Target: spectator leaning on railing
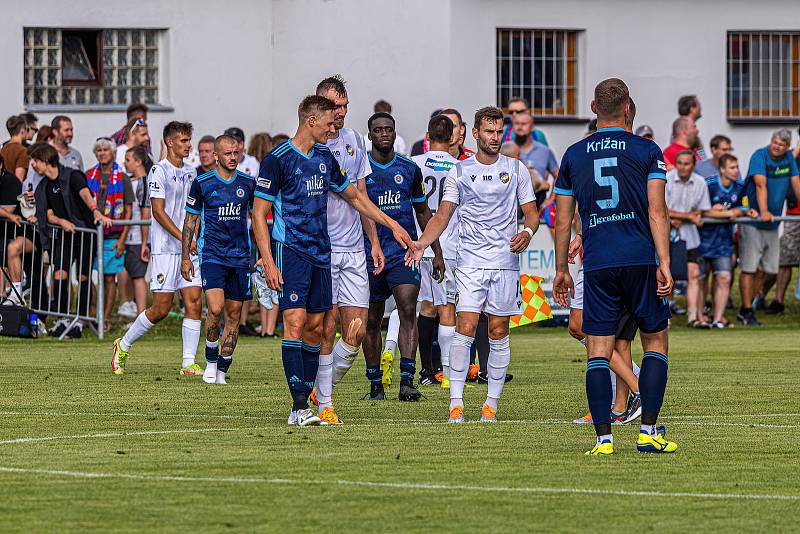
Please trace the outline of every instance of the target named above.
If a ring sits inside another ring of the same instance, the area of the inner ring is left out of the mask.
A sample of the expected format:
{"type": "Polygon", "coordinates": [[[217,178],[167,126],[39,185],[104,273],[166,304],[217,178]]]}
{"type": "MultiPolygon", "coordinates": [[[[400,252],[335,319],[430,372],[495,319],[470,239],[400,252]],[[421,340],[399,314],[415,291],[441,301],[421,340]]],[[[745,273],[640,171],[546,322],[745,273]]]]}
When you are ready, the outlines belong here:
{"type": "MultiPolygon", "coordinates": [[[[700,251],[704,264],[704,278],[713,272],[712,309],[712,328],[725,328],[731,325],[723,316],[729,298],[733,264],[734,242],[734,223],[725,224],[706,224],[700,228],[700,251]]],[[[723,219],[733,219],[744,215],[757,216],[754,210],[750,210],[744,205],[744,195],[745,183],[739,176],[739,167],[737,158],[731,154],[721,154],[718,160],[719,174],[706,179],[711,206],[705,216],[723,219]]],[[[710,141],[713,147],[714,139],[710,141]]]]}
{"type": "MultiPolygon", "coordinates": [[[[123,172],[124,168],[115,161],[117,147],[111,138],[103,137],[96,140],[93,150],[98,163],[87,172],[87,182],[97,206],[105,217],[113,221],[131,218],[134,197],[129,177],[123,172]]],[[[116,298],[116,276],[125,268],[125,243],[130,226],[111,226],[104,228],[103,254],[104,292],[104,320],[107,326],[116,298]]],[[[128,138],[134,138],[135,134],[128,138]]]]}
{"type": "Polygon", "coordinates": [[[711,207],[708,191],[705,181],[701,176],[693,172],[696,160],[693,151],[686,150],[678,153],[675,159],[675,168],[667,173],[667,181],[665,191],[666,202],[672,226],[677,229],[679,235],[686,245],[688,265],[688,276],[686,293],[688,326],[699,328],[709,328],[710,326],[704,318],[704,300],[701,294],[700,277],[701,271],[700,240],[698,228],[703,226],[702,217],[711,207]]]}
{"type": "Polygon", "coordinates": [[[740,278],[741,306],[736,318],[745,324],[752,325],[759,325],[752,308],[752,303],[755,296],[755,273],[760,270],[764,273],[764,286],[771,286],[779,269],[780,249],[778,228],[780,224],[772,219],[781,215],[789,186],[793,187],[795,194],[800,196],[800,178],[797,164],[790,151],[791,141],[791,131],[784,128],[773,133],[770,144],[755,151],[751,157],[747,174],[746,192],[750,207],[759,213],[761,223],[739,225],[739,252],[741,272],[740,278]]]}
{"type": "MultiPolygon", "coordinates": [[[[91,282],[89,276],[95,247],[94,232],[76,232],[76,228],[92,230],[99,221],[108,226],[112,222],[98,209],[83,173],[59,164],[59,155],[55,148],[46,144],[36,144],[31,148],[30,155],[35,171],[44,177],[35,192],[37,227],[44,250],[50,253],[50,262],[53,268],[53,293],[55,311],[65,314],[70,313],[69,269],[76,263],[80,284],[77,309],[78,314],[86,316],[89,310],[91,282]],[[60,228],[51,230],[47,224],[60,228]]],[[[68,324],[61,320],[50,333],[55,336],[61,335],[68,324]]],[[[80,337],[83,331],[80,323],[66,334],[71,337],[80,337]]]]}

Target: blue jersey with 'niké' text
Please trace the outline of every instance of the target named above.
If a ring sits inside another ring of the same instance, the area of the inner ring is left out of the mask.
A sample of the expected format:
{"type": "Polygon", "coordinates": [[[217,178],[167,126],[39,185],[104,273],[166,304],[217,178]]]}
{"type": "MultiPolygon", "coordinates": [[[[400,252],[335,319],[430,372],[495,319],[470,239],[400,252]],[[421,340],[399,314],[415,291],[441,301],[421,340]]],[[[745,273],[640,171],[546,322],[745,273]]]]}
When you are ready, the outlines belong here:
{"type": "Polygon", "coordinates": [[[187,212],[200,215],[200,234],[197,244],[200,263],[215,263],[227,266],[244,268],[249,267],[251,245],[247,223],[248,214],[252,206],[255,183],[253,178],[237,170],[227,182],[214,169],[198,176],[193,182],[187,197],[185,208],[187,212]]]}
{"type": "Polygon", "coordinates": [[[653,179],[666,180],[665,166],[661,150],[654,142],[635,135],[621,128],[604,128],[570,146],[564,155],[555,186],[554,194],[574,196],[581,219],[584,251],[583,263],[585,271],[614,267],[657,264],[656,251],[649,224],[647,182],[653,179]]]}
{"type": "MultiPolygon", "coordinates": [[[[426,203],[421,170],[412,160],[396,154],[387,165],[378,164],[369,154],[369,162],[373,172],[365,180],[367,192],[371,201],[387,215],[396,221],[408,232],[412,239],[417,240],[415,220],[416,214],[412,203],[426,203]]],[[[377,225],[378,236],[385,259],[385,267],[389,268],[403,263],[406,251],[396,242],[390,229],[381,225],[377,225]]],[[[366,258],[370,271],[374,268],[371,255],[371,244],[365,235],[366,258]]]]}
{"type": "Polygon", "coordinates": [[[327,221],[327,196],[329,191],[342,192],[350,183],[334,156],[325,145],[315,144],[308,155],[300,152],[289,139],[271,151],[262,161],[256,184],[255,196],[271,201],[273,205],[274,222],[271,237],[292,250],[313,265],[320,267],[329,267],[331,249],[327,221]]]}

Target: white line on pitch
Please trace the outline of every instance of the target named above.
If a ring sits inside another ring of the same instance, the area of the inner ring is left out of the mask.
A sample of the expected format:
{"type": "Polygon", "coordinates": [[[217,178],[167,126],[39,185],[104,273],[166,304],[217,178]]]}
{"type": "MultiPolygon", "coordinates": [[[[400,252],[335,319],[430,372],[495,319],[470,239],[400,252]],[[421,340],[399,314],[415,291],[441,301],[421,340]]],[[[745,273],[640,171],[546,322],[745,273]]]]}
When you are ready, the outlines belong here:
{"type": "MultiPolygon", "coordinates": [[[[0,411],[0,417],[12,416],[45,417],[118,417],[198,419],[209,420],[217,419],[224,420],[242,420],[279,421],[286,420],[285,416],[272,416],[268,415],[260,416],[249,415],[189,414],[149,413],[81,412],[35,412],[13,411],[0,411]]],[[[768,413],[766,414],[737,414],[715,415],[672,415],[660,416],[658,420],[666,420],[679,421],[695,419],[725,419],[750,418],[800,417],[800,413],[768,413]]],[[[498,421],[507,423],[550,424],[571,424],[573,420],[563,419],[547,419],[543,420],[516,420],[498,421]]],[[[440,423],[435,421],[403,420],[384,420],[369,418],[374,424],[387,423],[395,423],[427,425],[440,423]]]]}
{"type": "MultiPolygon", "coordinates": [[[[668,498],[684,498],[728,500],[799,501],[800,495],[784,495],[684,492],[639,491],[592,488],[526,487],[486,486],[364,481],[340,479],[328,481],[315,481],[316,483],[349,486],[394,489],[462,491],[487,493],[568,494],[629,496],[668,498]]],[[[37,469],[0,466],[0,472],[11,473],[96,479],[102,478],[147,481],[160,481],[214,483],[262,484],[269,485],[308,485],[310,480],[302,480],[258,478],[172,476],[125,474],[37,469]]]]}
{"type": "Polygon", "coordinates": [[[204,433],[231,431],[253,430],[249,428],[204,428],[202,429],[187,429],[156,431],[136,431],[72,435],[18,438],[0,441],[0,445],[5,445],[62,440],[71,440],[139,436],[145,436],[171,434],[181,434],[204,433]]]}

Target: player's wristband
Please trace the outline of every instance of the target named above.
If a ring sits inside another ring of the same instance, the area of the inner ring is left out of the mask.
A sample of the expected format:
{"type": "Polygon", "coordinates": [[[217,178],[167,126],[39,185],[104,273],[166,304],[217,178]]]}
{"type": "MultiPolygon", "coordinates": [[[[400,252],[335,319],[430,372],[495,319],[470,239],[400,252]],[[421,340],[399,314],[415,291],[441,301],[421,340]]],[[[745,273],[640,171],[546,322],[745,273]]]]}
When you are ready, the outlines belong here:
{"type": "Polygon", "coordinates": [[[527,233],[528,233],[529,237],[532,238],[534,233],[534,232],[531,228],[527,227],[526,227],[522,230],[527,233]]]}

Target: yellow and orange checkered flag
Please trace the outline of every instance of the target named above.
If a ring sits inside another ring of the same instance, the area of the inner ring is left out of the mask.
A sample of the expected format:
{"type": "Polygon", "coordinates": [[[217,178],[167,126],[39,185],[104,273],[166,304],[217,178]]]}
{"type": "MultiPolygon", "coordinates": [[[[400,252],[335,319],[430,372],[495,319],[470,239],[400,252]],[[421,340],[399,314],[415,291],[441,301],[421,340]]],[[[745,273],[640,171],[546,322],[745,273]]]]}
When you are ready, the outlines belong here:
{"type": "Polygon", "coordinates": [[[520,284],[523,307],[523,314],[510,317],[510,327],[513,328],[536,322],[544,321],[553,317],[551,308],[543,290],[541,286],[543,279],[540,277],[524,274],[520,274],[520,284]]]}

